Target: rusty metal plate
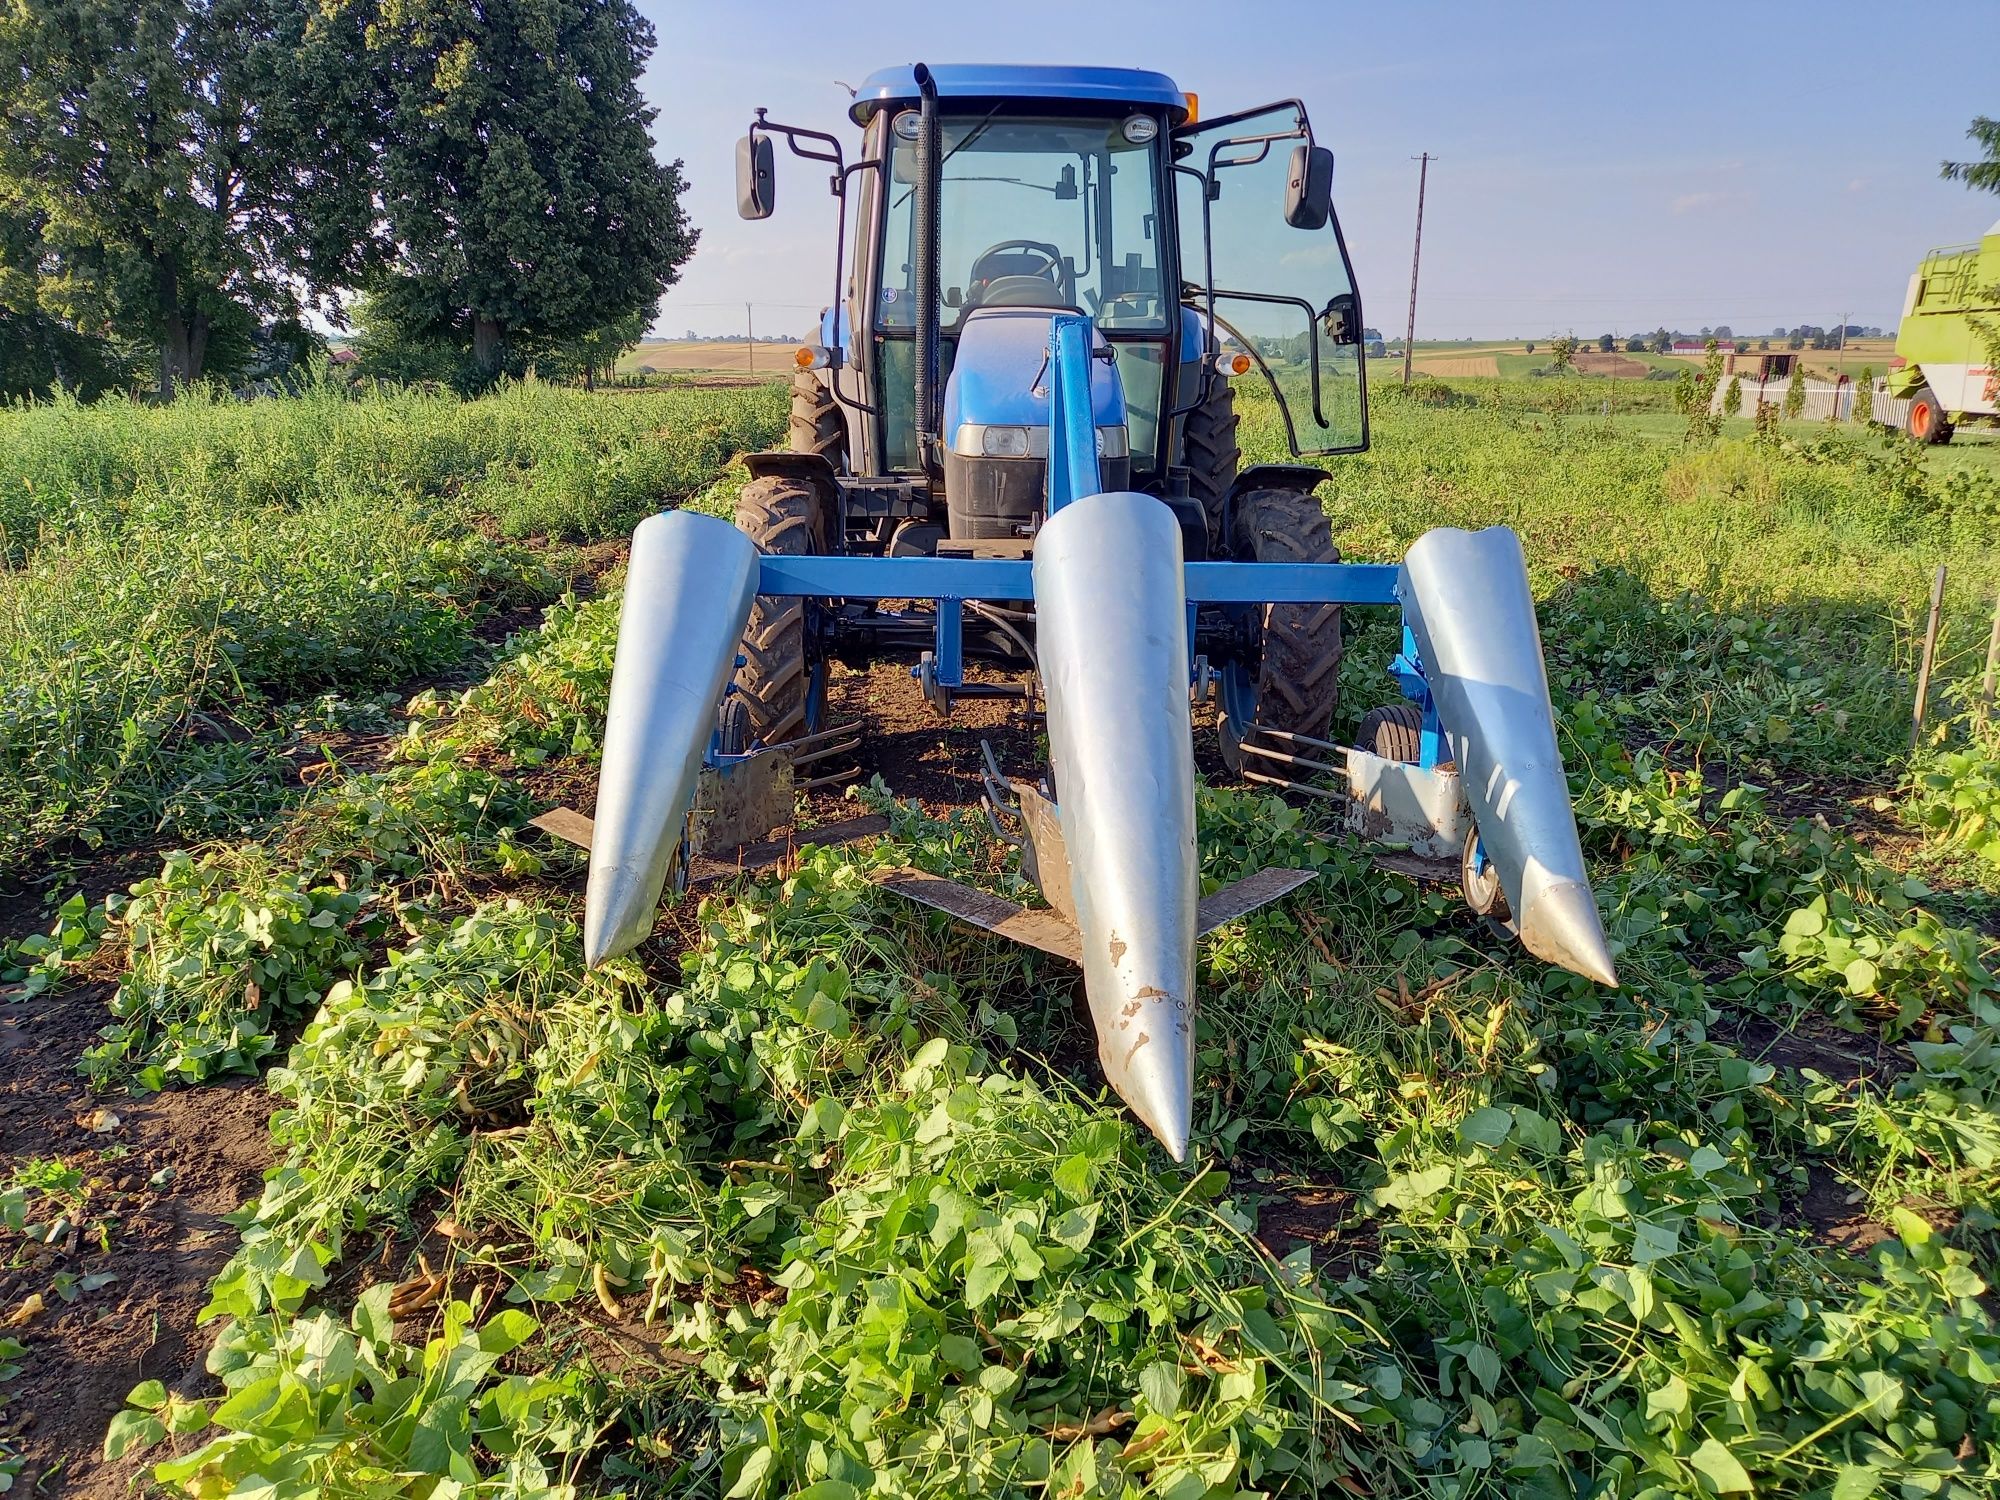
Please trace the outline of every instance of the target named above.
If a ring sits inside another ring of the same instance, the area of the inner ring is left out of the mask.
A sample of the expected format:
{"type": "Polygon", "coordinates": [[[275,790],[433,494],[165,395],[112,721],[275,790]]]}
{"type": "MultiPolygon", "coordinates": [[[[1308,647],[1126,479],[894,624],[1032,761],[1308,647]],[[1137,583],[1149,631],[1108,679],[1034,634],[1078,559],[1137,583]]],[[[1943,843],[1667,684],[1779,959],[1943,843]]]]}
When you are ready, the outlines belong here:
{"type": "Polygon", "coordinates": [[[1313,871],[1270,866],[1223,888],[1198,902],[1196,928],[1197,935],[1203,935],[1297,889],[1316,877],[1313,871]]]}
{"type": "Polygon", "coordinates": [[[1003,898],[948,880],[909,869],[889,869],[872,872],[869,878],[883,888],[995,934],[1079,964],[1081,960],[1080,940],[1076,928],[1053,910],[1027,909],[1003,898]]]}
{"type": "Polygon", "coordinates": [[[586,850],[591,847],[594,825],[591,818],[567,807],[557,807],[530,820],[528,826],[536,828],[558,839],[586,850]]]}
{"type": "Polygon", "coordinates": [[[871,813],[803,832],[793,832],[784,837],[724,850],[694,859],[690,877],[691,884],[721,880],[737,874],[767,868],[812,846],[832,847],[889,831],[889,818],[871,813]]]}
{"type": "Polygon", "coordinates": [[[1016,795],[1020,814],[1028,835],[1024,853],[1024,872],[1032,879],[1055,910],[1074,927],[1076,920],[1071,869],[1056,804],[1043,797],[1037,788],[1026,782],[1015,781],[1009,783],[1016,795]]]}
{"type": "Polygon", "coordinates": [[[690,821],[690,845],[697,858],[767,839],[773,830],[789,825],[794,812],[794,779],[791,755],[784,746],[764,749],[719,767],[704,766],[699,772],[690,821]]]}

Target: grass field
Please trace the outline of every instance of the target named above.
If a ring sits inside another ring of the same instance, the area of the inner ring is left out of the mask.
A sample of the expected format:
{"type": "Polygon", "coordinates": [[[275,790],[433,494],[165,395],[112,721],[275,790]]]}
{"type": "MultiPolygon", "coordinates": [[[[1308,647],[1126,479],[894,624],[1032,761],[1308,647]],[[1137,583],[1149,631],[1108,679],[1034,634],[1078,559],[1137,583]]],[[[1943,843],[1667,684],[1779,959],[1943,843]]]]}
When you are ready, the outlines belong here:
{"type": "MultiPolygon", "coordinates": [[[[775,389],[588,397],[527,388],[471,404],[407,396],[0,414],[0,514],[8,515],[0,815],[17,881],[70,861],[51,898],[90,880],[89,845],[203,834],[106,911],[85,897],[16,925],[55,931],[0,949],[1,1014],[35,1066],[1,1170],[0,1471],[111,1495],[134,1473],[182,1494],[865,1496],[1990,1496],[2000,1484],[2000,1339],[1987,1286],[2000,1238],[2000,744],[1967,717],[2000,574],[2000,474],[1986,456],[1807,426],[1693,443],[1667,407],[1603,416],[1595,381],[1379,383],[1372,452],[1336,463],[1323,495],[1346,556],[1393,559],[1428,525],[1514,525],[1529,552],[1568,770],[1624,988],[1603,992],[1498,944],[1445,889],[1384,871],[1320,813],[1226,786],[1200,791],[1205,890],[1271,863],[1315,868],[1307,891],[1203,940],[1197,1136],[1185,1168],[1166,1161],[1100,1086],[1070,976],[876,891],[869,867],[908,863],[1022,898],[1027,884],[973,808],[941,815],[866,789],[890,832],[680,904],[639,952],[588,975],[579,965],[580,860],[523,830],[539,807],[589,798],[619,604],[598,550],[658,502],[726,512],[743,473],[727,459],[780,429],[775,389]],[[264,1176],[205,1292],[147,1334],[130,1283],[169,1272],[133,1248],[181,1191],[139,1096],[199,1102],[233,1073],[273,1099],[264,1176]],[[309,711],[345,723],[357,694],[475,662],[471,675],[389,714],[375,755],[281,779],[265,747],[309,711]],[[1932,568],[1950,566],[1937,736],[1905,755],[1918,631],[1932,568]],[[125,1337],[135,1390],[115,1419],[68,1393],[125,1337]],[[545,600],[578,581],[491,659],[479,656],[480,613],[545,600]],[[173,792],[209,763],[214,816],[167,816],[173,792]]],[[[1343,662],[1342,731],[1392,691],[1393,618],[1358,619],[1343,662]]],[[[1245,461],[1280,456],[1275,412],[1249,399],[1245,461]]]]}

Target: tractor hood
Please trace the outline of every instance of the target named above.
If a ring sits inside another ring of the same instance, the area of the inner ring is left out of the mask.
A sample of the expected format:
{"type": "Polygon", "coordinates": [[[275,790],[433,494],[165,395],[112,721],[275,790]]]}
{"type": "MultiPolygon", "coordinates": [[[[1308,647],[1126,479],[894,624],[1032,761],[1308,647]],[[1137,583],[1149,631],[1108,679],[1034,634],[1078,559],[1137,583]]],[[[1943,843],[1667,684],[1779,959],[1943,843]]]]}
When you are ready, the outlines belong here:
{"type": "MultiPolygon", "coordinates": [[[[1000,456],[1003,450],[980,440],[988,428],[1026,429],[1028,450],[1007,456],[1046,457],[1050,419],[1048,353],[1053,310],[1013,307],[973,310],[963,319],[944,399],[943,438],[950,451],[965,456],[1000,456]]],[[[1100,434],[1100,445],[1106,457],[1123,457],[1127,417],[1121,380],[1103,335],[1093,332],[1093,357],[1090,362],[1093,421],[1100,434]]]]}

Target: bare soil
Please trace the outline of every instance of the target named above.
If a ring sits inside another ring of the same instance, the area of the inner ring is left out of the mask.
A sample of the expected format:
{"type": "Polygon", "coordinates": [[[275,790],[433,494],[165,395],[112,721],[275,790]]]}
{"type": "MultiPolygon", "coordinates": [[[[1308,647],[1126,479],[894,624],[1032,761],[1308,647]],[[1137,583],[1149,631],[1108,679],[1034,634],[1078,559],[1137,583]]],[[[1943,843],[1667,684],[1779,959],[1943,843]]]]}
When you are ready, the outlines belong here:
{"type": "Polygon", "coordinates": [[[50,1247],[0,1230],[0,1317],[23,1316],[11,1334],[26,1344],[23,1372],[0,1390],[0,1426],[19,1442],[26,1460],[22,1490],[107,1499],[126,1494],[137,1465],[104,1463],[98,1456],[106,1426],[134,1385],[153,1378],[173,1387],[201,1377],[208,1339],[196,1326],[209,1281],[229,1257],[238,1236],[222,1217],[258,1191],[268,1161],[270,1099],[255,1080],[161,1094],[144,1100],[92,1095],[75,1066],[103,1022],[107,986],[87,985],[60,995],[20,1000],[0,1008],[0,1178],[11,1178],[31,1160],[57,1158],[86,1177],[77,1231],[50,1247]],[[78,1289],[100,1275],[112,1278],[88,1292],[78,1289]],[[65,1301],[57,1288],[68,1284],[75,1300],[65,1301]],[[43,1310],[23,1314],[39,1295],[43,1310]]]}

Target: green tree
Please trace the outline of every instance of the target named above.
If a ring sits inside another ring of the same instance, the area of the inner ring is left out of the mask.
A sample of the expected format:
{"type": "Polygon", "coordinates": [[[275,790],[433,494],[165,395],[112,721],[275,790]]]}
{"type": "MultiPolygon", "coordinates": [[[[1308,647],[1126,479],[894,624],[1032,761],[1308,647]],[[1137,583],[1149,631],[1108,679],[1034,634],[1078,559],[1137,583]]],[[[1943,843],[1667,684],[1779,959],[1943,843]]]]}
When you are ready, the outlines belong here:
{"type": "Polygon", "coordinates": [[[36,225],[34,253],[12,263],[16,279],[32,279],[38,310],[72,329],[114,325],[156,348],[161,394],[202,376],[219,330],[248,338],[264,320],[287,320],[353,278],[371,247],[361,78],[351,64],[361,42],[355,25],[307,0],[157,0],[135,7],[108,0],[18,0],[0,13],[0,201],[0,212],[36,225]]]}
{"type": "Polygon", "coordinates": [[[1783,415],[1788,420],[1794,420],[1801,416],[1805,401],[1805,369],[1803,360],[1794,361],[1791,375],[1783,400],[1783,415]]]}
{"type": "Polygon", "coordinates": [[[1574,335],[1565,335],[1552,339],[1549,343],[1550,367],[1557,372],[1567,372],[1570,368],[1579,342],[1574,335]]]}
{"type": "Polygon", "coordinates": [[[1673,336],[1663,327],[1658,329],[1652,337],[1652,346],[1655,352],[1663,355],[1671,353],[1673,344],[1673,336]]]}
{"type": "Polygon", "coordinates": [[[1977,190],[2000,192],[2000,119],[1978,116],[1965,134],[1981,149],[1981,159],[1969,161],[1945,161],[1941,163],[1941,176],[1947,180],[1960,181],[1977,190]]]}
{"type": "Polygon", "coordinates": [[[1615,352],[1617,347],[1617,341],[1614,335],[1610,333],[1605,333],[1600,335],[1597,341],[1599,351],[1607,354],[1615,352]]]}
{"type": "Polygon", "coordinates": [[[369,7],[369,53],[387,131],[381,151],[382,192],[392,249],[390,267],[369,287],[381,309],[412,336],[469,341],[475,370],[484,381],[523,365],[538,345],[577,339],[653,308],[696,244],[681,207],[681,164],[655,161],[649,131],[656,114],[640,98],[636,80],[655,42],[652,27],[624,0],[496,0],[476,7],[461,0],[350,0],[369,7]]]}
{"type": "Polygon", "coordinates": [[[1742,407],[1742,385],[1740,377],[1733,375],[1724,391],[1722,413],[1725,418],[1734,418],[1739,415],[1742,407]]]}

